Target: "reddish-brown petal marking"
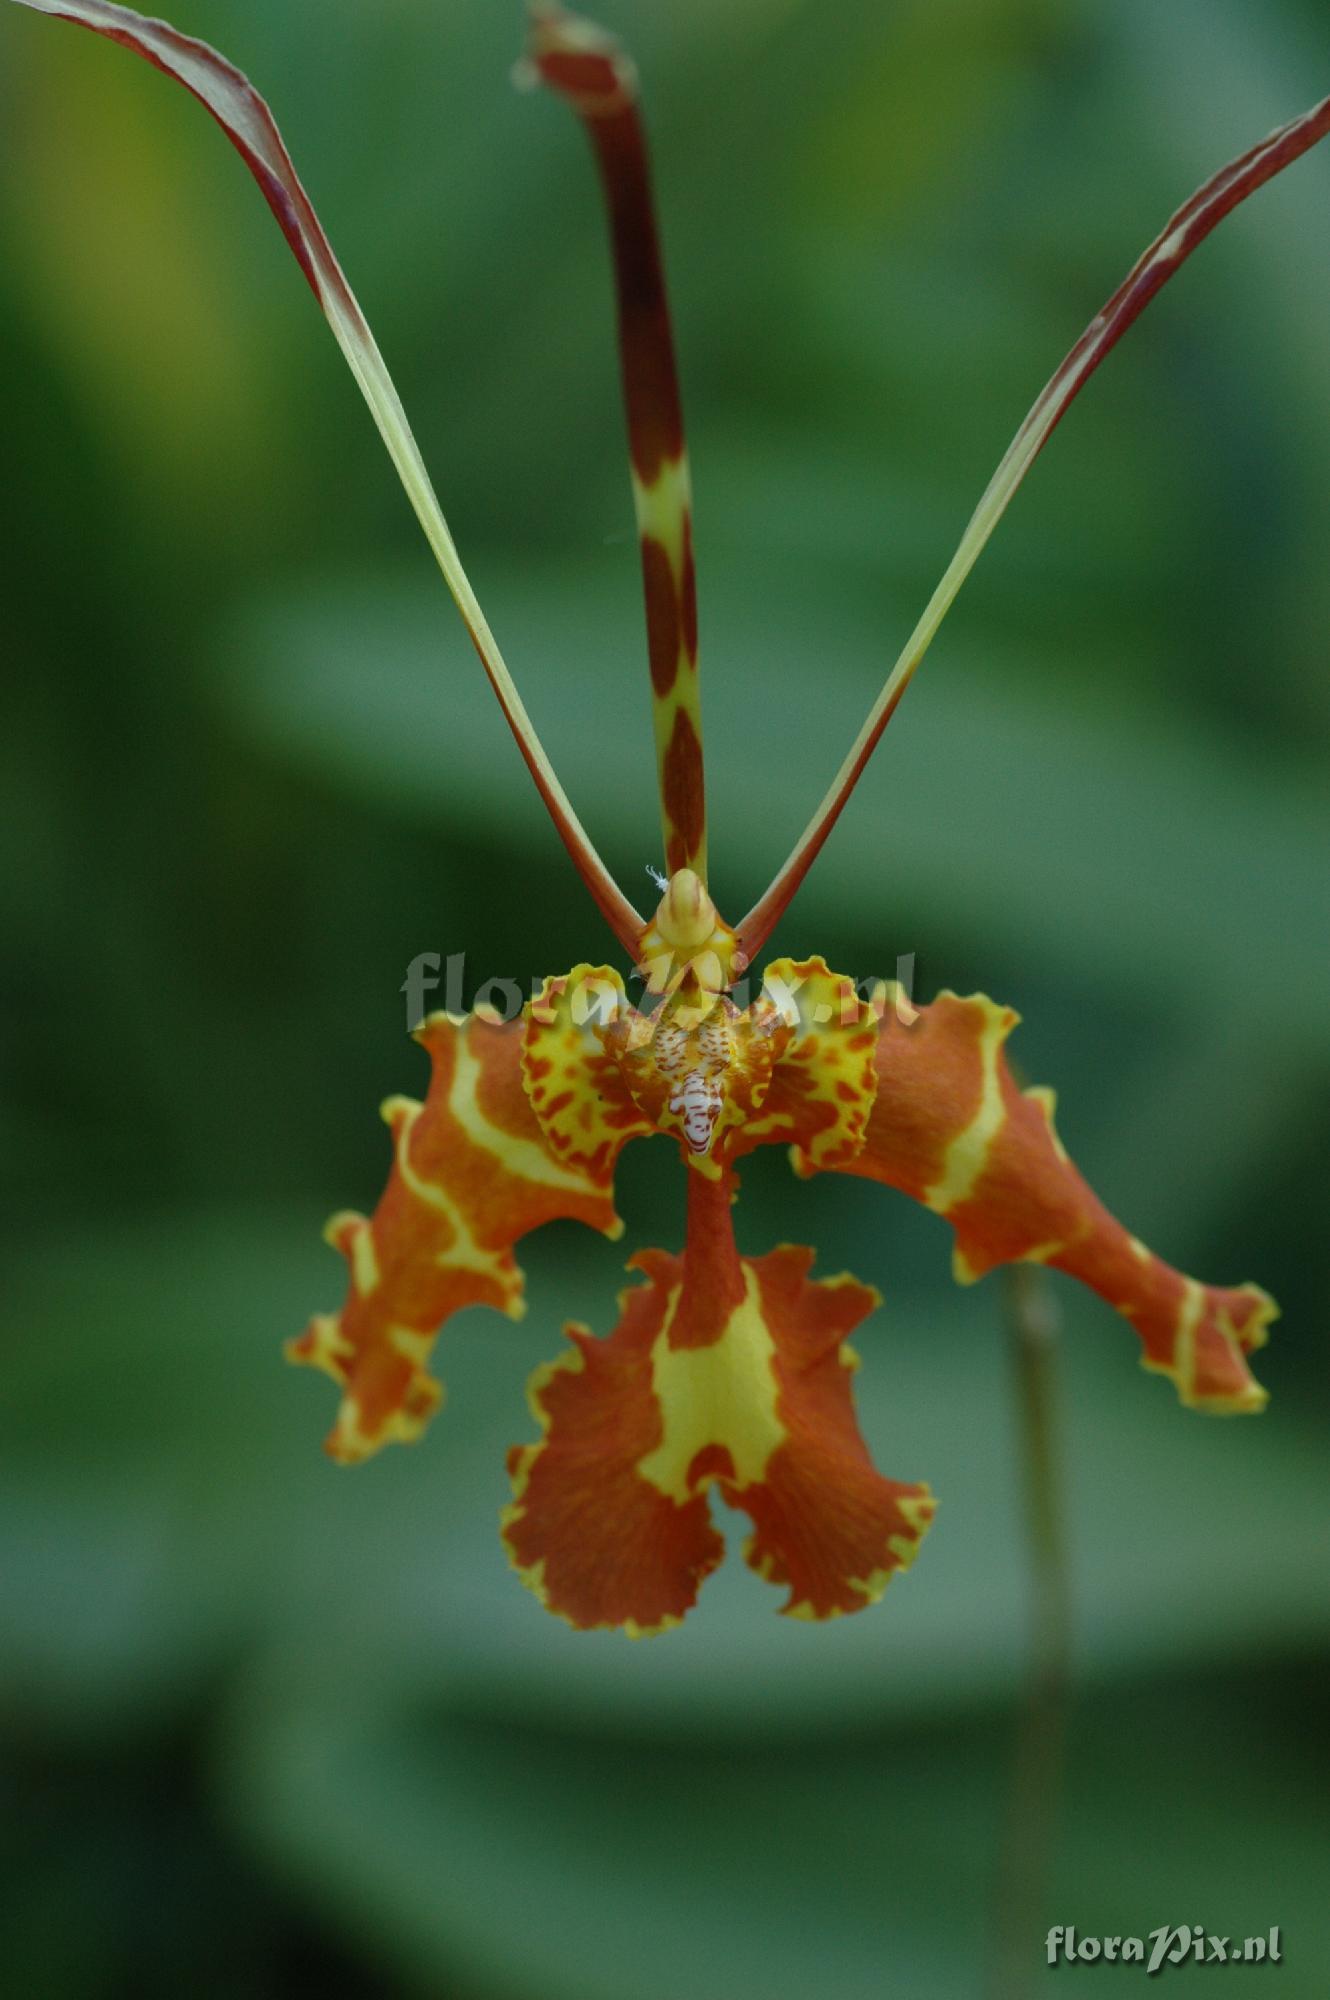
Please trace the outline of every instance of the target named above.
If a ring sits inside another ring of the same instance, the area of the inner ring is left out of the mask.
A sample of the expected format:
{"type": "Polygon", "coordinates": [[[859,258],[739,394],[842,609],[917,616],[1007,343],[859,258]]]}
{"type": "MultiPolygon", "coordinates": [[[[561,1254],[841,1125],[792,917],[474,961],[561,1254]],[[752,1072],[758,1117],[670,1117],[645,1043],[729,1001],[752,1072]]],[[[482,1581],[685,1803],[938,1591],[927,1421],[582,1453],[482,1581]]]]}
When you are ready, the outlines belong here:
{"type": "Polygon", "coordinates": [[[965,1000],[944,992],[908,1026],[888,1012],[877,1043],[878,1091],[863,1150],[842,1169],[897,1187],[946,1217],[956,1230],[956,1276],[968,1283],[1005,1261],[1036,1261],[1066,1271],[1098,1292],[1133,1324],[1141,1340],[1144,1366],[1171,1377],[1184,1404],[1223,1414],[1263,1408],[1267,1394],[1251,1377],[1244,1356],[1263,1344],[1277,1307],[1257,1285],[1223,1288],[1203,1285],[1169,1267],[1112,1217],[1072,1165],[1053,1127],[1054,1098],[1047,1089],[1020,1090],[1009,1073],[1003,1045],[1019,1016],[978,995],[965,1000]]]}
{"type": "Polygon", "coordinates": [[[635,68],[614,39],[592,24],[551,4],[531,9],[530,59],[538,78],[566,100],[582,121],[595,153],[608,208],[619,324],[620,357],[634,471],[645,485],[653,485],[664,461],[680,459],[684,449],[683,426],[664,278],[635,68]]]}
{"type": "Polygon", "coordinates": [[[683,524],[683,557],[680,589],[681,639],[684,661],[692,671],[696,672],[698,657],[698,635],[696,577],[691,515],[686,515],[683,524]]]}
{"type": "Polygon", "coordinates": [[[287,1350],[290,1359],[324,1369],[345,1391],[326,1449],[342,1462],[363,1459],[389,1440],[412,1441],[443,1398],[425,1366],[441,1323],[462,1307],[484,1303],[516,1319],[523,1311],[522,1278],[510,1248],[523,1235],[553,1218],[572,1217],[613,1236],[621,1232],[607,1185],[551,1155],[524,1094],[520,1072],[521,1029],[477,1016],[466,1022],[436,1013],[416,1033],[433,1062],[430,1089],[423,1105],[404,1097],[390,1098],[382,1109],[393,1133],[395,1160],[387,1185],[371,1219],[347,1211],[332,1217],[325,1233],[350,1266],[350,1290],[339,1314],[317,1316],[287,1350]]]}
{"type": "Polygon", "coordinates": [[[696,861],[705,837],[705,808],[703,786],[702,747],[688,709],[680,706],[674,711],[671,735],[661,772],[662,807],[666,828],[667,871],[672,875],[685,867],[701,873],[696,861]]]}
{"type": "Polygon", "coordinates": [[[671,694],[680,665],[681,633],[679,595],[668,553],[659,541],[647,535],[640,542],[646,604],[650,671],[654,694],[658,700],[664,700],[671,694]]]}
{"type": "Polygon", "coordinates": [[[927,1488],[885,1480],[874,1470],[855,1421],[849,1380],[856,1361],[844,1339],[878,1301],[875,1293],[847,1278],[810,1282],[811,1251],[785,1246],[763,1258],[739,1258],[730,1222],[731,1182],[690,1173],[688,1244],[682,1259],[649,1250],[632,1260],[648,1282],[623,1296],[621,1323],[606,1341],[573,1329],[574,1352],[533,1379],[530,1401],[544,1436],[509,1457],[516,1498],[504,1517],[504,1535],[516,1567],[549,1608],[579,1627],[618,1626],[635,1636],[678,1622],[722,1552],[704,1498],[712,1483],[755,1524],[745,1555],[762,1576],[787,1588],[790,1615],[821,1619],[864,1607],[912,1559],[934,1508],[927,1488]]]}

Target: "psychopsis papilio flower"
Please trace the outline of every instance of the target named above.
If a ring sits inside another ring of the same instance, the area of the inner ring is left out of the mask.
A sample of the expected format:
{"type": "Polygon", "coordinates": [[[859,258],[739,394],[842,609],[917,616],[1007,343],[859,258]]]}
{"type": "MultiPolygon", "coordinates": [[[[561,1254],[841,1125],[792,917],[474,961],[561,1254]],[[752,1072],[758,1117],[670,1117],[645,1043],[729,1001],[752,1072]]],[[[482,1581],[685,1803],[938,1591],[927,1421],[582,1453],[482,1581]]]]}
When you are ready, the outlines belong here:
{"type": "Polygon", "coordinates": [[[983,997],[944,993],[922,1008],[885,983],[865,992],[817,958],[775,960],[744,1005],[737,990],[825,842],[941,621],[1020,482],[1081,387],[1145,306],[1225,215],[1330,131],[1329,98],[1223,168],[1173,215],[1063,361],[1021,425],[828,793],[773,882],[736,924],[724,920],[709,897],[689,469],[634,69],[609,36],[553,5],[532,5],[526,75],[567,99],[588,130],[608,202],[633,488],[639,530],[666,872],[654,914],[641,916],[603,866],[542,748],[465,573],[385,364],[263,101],[236,69],[205,44],[106,0],[17,0],[120,42],[187,86],[245,158],[300,264],[369,406],[554,826],[615,940],[646,985],[636,1002],[613,965],[585,963],[547,981],[519,1020],[432,1013],[415,1031],[432,1064],[425,1100],[388,1099],[394,1166],[374,1214],[338,1213],[326,1232],[349,1266],[342,1310],[314,1317],[288,1353],[332,1376],[341,1397],[327,1450],[346,1463],[419,1436],[443,1398],[428,1362],[440,1326],[461,1307],[484,1304],[516,1318],[524,1302],[513,1246],[542,1222],[571,1217],[615,1238],[615,1163],[629,1141],[661,1135],[677,1147],[687,1182],[687,1237],[681,1252],[639,1249],[612,1334],[570,1327],[571,1343],[530,1385],[538,1438],[509,1454],[514,1492],[502,1529],[514,1566],[550,1608],[577,1626],[652,1633],[679,1621],[723,1551],[708,1509],[712,1485],[753,1521],[745,1558],[786,1593],[785,1612],[820,1619],[863,1608],[914,1558],[934,1508],[928,1487],[879,1475],[856,1425],[848,1337],[879,1301],[851,1276],[813,1278],[813,1251],[784,1245],[758,1257],[739,1255],[731,1222],[739,1162],[759,1144],[786,1146],[797,1173],[865,1176],[912,1196],[951,1223],[961,1281],[1019,1259],[1061,1269],[1093,1288],[1133,1325],[1145,1367],[1170,1377],[1184,1405],[1211,1413],[1254,1413],[1266,1399],[1247,1367],[1276,1310],[1259,1286],[1212,1287],[1174,1271],[1106,1211],[1073,1166],[1056,1133],[1052,1092],[1015,1083],[1005,1053],[1017,1014],[983,997]]]}

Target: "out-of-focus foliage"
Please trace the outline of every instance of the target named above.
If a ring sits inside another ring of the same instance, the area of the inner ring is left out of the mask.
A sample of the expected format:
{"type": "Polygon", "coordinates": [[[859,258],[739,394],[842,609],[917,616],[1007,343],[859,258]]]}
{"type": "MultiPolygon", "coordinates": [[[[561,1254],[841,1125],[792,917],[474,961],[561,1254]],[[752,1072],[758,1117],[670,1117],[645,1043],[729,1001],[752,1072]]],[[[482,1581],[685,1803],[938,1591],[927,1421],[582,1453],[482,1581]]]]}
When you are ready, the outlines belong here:
{"type": "MultiPolygon", "coordinates": [[[[0,18],[0,294],[5,722],[1,733],[5,1296],[2,1674],[20,1836],[4,1933],[16,1993],[411,1991],[528,2000],[976,1992],[1023,1633],[1019,1476],[995,1285],[954,1292],[942,1226],[864,1185],[797,1184],[759,1155],[745,1174],[742,1246],[806,1239],[887,1294],[861,1343],[864,1423],[886,1471],[930,1478],[945,1504],[922,1562],[878,1610],[822,1631],[775,1620],[771,1592],[731,1564],[682,1631],[647,1646],[564,1631],[505,1572],[495,1530],[505,1444],[529,1434],[521,1383],[570,1313],[609,1327],[617,1254],[567,1227],[529,1245],[530,1320],[467,1314],[442,1343],[451,1400],[424,1445],[348,1474],[320,1459],[328,1386],[282,1371],[278,1344],[340,1281],[316,1229],[331,1206],[373,1203],[387,1161],[376,1101],[423,1083],[397,986],[417,951],[467,952],[467,989],[601,955],[608,943],[547,826],[338,357],[235,156],[183,95],[106,46],[8,10],[0,18]]],[[[1283,2000],[1319,1999],[1330,1982],[1314,1688],[1330,1637],[1324,1570],[1327,745],[1330,500],[1330,159],[1314,155],[1232,221],[1147,317],[1068,419],[982,564],[777,943],[868,974],[916,951],[921,988],[983,986],[1022,1008],[1021,1063],[1060,1089],[1063,1132],[1105,1197],[1168,1257],[1217,1281],[1259,1277],[1283,1300],[1261,1421],[1223,1426],[1177,1411],[1105,1307],[1068,1295],[1063,1401],[1082,1687],[1050,1920],[1105,1934],[1193,1920],[1224,1934],[1284,1926],[1283,2000]]],[[[1167,211],[1219,161],[1330,86],[1330,33],[1311,0],[954,0],[693,0],[664,9],[622,0],[604,13],[635,45],[647,83],[694,455],[717,898],[732,917],[761,889],[813,805],[1027,401],[1167,211]]],[[[644,664],[599,210],[581,140],[565,113],[508,89],[519,11],[475,0],[181,2],[179,25],[215,38],[261,82],[396,373],[479,591],[574,800],[631,893],[656,855],[644,664]]],[[[627,1243],[678,1242],[680,1193],[668,1159],[641,1149],[625,1163],[627,1243]]]]}

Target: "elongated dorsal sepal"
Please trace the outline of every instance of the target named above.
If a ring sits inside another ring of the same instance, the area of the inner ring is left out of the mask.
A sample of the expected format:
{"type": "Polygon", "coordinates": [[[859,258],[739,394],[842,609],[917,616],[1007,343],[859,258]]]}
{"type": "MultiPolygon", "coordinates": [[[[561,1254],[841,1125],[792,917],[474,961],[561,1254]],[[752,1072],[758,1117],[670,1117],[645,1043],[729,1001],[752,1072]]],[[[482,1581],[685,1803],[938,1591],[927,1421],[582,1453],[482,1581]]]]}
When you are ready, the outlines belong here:
{"type": "Polygon", "coordinates": [[[671,873],[687,868],[706,880],[706,836],[698,673],[698,633],[689,469],[667,297],[635,69],[616,41],[591,23],[554,5],[532,4],[528,62],[518,75],[537,78],[566,99],[583,122],[594,151],[608,206],[616,298],[619,348],[634,498],[641,550],[657,762],[666,864],[671,873]]]}

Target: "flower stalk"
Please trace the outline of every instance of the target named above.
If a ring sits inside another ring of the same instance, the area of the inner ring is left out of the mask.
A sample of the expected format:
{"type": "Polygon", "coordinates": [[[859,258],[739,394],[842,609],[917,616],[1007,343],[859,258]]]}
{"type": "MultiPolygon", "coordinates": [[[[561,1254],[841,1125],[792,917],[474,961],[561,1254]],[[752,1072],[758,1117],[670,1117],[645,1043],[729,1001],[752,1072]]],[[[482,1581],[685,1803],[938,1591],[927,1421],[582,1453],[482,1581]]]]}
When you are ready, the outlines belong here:
{"type": "Polygon", "coordinates": [[[997,1865],[989,1974],[991,2000],[1016,2000],[1034,1988],[1037,1964],[1029,1945],[1044,1927],[1062,1798],[1072,1666],[1072,1605],[1058,1417],[1060,1314],[1046,1275],[1036,1266],[1016,1265],[1004,1272],[1003,1301],[1007,1326],[1028,1577],[1027,1665],[997,1865]]]}

